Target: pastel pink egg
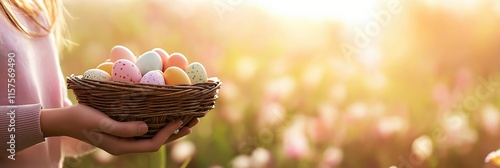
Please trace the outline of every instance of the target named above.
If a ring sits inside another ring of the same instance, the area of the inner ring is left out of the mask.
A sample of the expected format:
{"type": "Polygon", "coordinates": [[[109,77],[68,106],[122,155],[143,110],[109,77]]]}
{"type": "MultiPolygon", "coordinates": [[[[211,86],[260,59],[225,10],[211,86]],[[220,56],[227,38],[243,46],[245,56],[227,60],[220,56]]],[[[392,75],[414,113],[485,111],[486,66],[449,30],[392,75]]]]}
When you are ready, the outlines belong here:
{"type": "Polygon", "coordinates": [[[166,64],[166,67],[164,67],[165,70],[169,68],[174,66],[177,67],[181,68],[182,70],[186,70],[188,66],[188,61],[186,57],[183,54],[179,53],[174,53],[170,55],[166,64]]]}
{"type": "Polygon", "coordinates": [[[166,65],[168,61],[169,57],[169,54],[164,50],[160,48],[156,48],[151,51],[153,51],[159,54],[161,58],[162,62],[162,71],[165,71],[166,67],[167,69],[166,65]]]}
{"type": "Polygon", "coordinates": [[[115,81],[123,82],[134,83],[140,82],[142,76],[140,71],[135,64],[128,60],[124,59],[118,59],[114,64],[112,70],[112,80],[115,81]]]}
{"type": "Polygon", "coordinates": [[[165,85],[165,81],[163,77],[163,73],[162,72],[158,70],[153,70],[155,71],[150,71],[144,75],[140,81],[140,83],[152,84],[165,85]]]}
{"type": "Polygon", "coordinates": [[[136,62],[136,58],[132,51],[131,51],[127,48],[123,46],[119,45],[112,47],[110,54],[110,60],[111,62],[115,62],[120,59],[125,59],[130,61],[134,63],[136,62]]]}

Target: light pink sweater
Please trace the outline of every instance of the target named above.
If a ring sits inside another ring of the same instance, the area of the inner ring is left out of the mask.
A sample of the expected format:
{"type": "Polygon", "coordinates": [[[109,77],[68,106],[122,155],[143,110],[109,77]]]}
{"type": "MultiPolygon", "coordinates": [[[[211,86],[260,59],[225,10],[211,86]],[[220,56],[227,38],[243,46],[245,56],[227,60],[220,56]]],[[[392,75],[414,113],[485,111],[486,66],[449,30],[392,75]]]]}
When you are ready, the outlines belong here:
{"type": "MultiPolygon", "coordinates": [[[[58,56],[53,35],[35,38],[28,36],[16,29],[10,21],[5,16],[0,8],[0,119],[0,167],[35,167],[39,168],[50,167],[62,167],[61,165],[64,155],[72,155],[77,154],[71,148],[79,145],[83,142],[67,137],[59,137],[43,138],[40,125],[40,118],[41,106],[45,109],[52,108],[58,108],[71,105],[71,103],[67,98],[67,92],[62,73],[60,68],[58,56]],[[16,62],[12,65],[15,72],[11,71],[15,76],[15,83],[11,81],[11,88],[15,87],[15,103],[11,104],[8,98],[9,70],[8,62],[9,54],[16,62]],[[8,150],[12,146],[7,142],[11,141],[11,134],[15,136],[15,161],[8,158],[11,154],[8,150]],[[9,106],[15,107],[15,116],[8,114],[11,109],[9,106]],[[15,126],[9,127],[10,122],[15,122],[15,126]],[[10,128],[12,132],[8,132],[10,128]],[[11,129],[14,128],[15,132],[11,129]]],[[[36,30],[35,26],[28,22],[28,18],[19,14],[18,17],[22,22],[22,24],[36,30]]]]}

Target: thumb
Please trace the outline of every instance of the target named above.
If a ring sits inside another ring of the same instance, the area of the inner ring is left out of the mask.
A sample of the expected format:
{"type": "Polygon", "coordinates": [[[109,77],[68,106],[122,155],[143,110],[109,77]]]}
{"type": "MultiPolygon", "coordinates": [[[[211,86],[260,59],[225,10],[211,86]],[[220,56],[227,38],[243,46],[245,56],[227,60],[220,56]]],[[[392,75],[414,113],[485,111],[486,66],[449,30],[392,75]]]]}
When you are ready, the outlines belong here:
{"type": "Polygon", "coordinates": [[[100,130],[104,133],[120,137],[131,137],[143,135],[148,132],[148,127],[145,122],[140,121],[120,122],[113,120],[109,118],[107,118],[100,121],[99,126],[99,130],[100,130]]]}

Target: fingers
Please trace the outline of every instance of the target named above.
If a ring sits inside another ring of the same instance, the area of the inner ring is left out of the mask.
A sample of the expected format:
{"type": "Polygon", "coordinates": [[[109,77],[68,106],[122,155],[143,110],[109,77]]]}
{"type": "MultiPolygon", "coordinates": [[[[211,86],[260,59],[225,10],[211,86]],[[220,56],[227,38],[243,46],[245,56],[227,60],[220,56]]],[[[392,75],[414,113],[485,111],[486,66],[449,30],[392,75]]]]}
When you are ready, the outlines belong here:
{"type": "Polygon", "coordinates": [[[101,120],[100,124],[99,122],[99,127],[102,132],[112,135],[120,137],[131,137],[143,135],[148,132],[148,127],[145,123],[141,121],[123,122],[114,121],[114,120],[108,118],[108,119],[101,120]]]}
{"type": "Polygon", "coordinates": [[[195,118],[191,120],[187,125],[187,127],[191,128],[195,126],[195,125],[199,123],[199,118],[195,118]]]}
{"type": "Polygon", "coordinates": [[[144,135],[148,130],[147,126],[143,121],[119,122],[114,120],[94,109],[84,106],[74,106],[73,111],[80,112],[79,115],[73,115],[75,119],[70,122],[78,122],[79,127],[74,131],[68,131],[70,136],[100,148],[114,155],[119,155],[127,153],[131,153],[154,152],[160,149],[164,143],[173,141],[184,136],[189,134],[191,131],[190,127],[194,126],[199,122],[199,118],[192,119],[184,128],[180,128],[182,121],[178,120],[169,123],[163,128],[151,139],[147,139],[137,140],[131,137],[144,135]],[[176,129],[180,129],[178,134],[172,134],[176,129]]]}
{"type": "Polygon", "coordinates": [[[79,139],[81,133],[80,133],[82,129],[95,132],[101,132],[112,135],[120,137],[131,137],[144,135],[148,131],[148,127],[145,123],[141,121],[125,122],[119,122],[112,119],[103,113],[93,108],[86,106],[82,104],[71,106],[70,110],[74,113],[71,114],[72,118],[69,122],[77,126],[68,135],[79,139]]]}
{"type": "Polygon", "coordinates": [[[174,134],[170,136],[167,140],[167,141],[164,142],[164,144],[172,142],[178,139],[191,133],[191,129],[188,127],[184,127],[180,129],[178,134],[174,134]]]}
{"type": "Polygon", "coordinates": [[[135,153],[150,152],[154,152],[158,150],[164,143],[182,123],[182,120],[177,120],[168,124],[159,132],[151,139],[135,140],[128,138],[123,138],[117,137],[110,135],[105,134],[101,144],[95,145],[99,147],[114,155],[119,155],[127,153],[135,153]]]}
{"type": "Polygon", "coordinates": [[[194,118],[196,119],[192,119],[186,126],[181,128],[177,134],[174,134],[169,137],[167,141],[165,141],[165,144],[168,143],[172,142],[180,138],[190,134],[192,132],[191,129],[193,127],[199,123],[199,118],[194,118]]]}
{"type": "Polygon", "coordinates": [[[174,135],[176,134],[172,134],[182,125],[182,120],[177,120],[168,124],[163,128],[154,136],[152,140],[157,141],[157,140],[162,142],[161,143],[162,145],[169,137],[174,135]]]}

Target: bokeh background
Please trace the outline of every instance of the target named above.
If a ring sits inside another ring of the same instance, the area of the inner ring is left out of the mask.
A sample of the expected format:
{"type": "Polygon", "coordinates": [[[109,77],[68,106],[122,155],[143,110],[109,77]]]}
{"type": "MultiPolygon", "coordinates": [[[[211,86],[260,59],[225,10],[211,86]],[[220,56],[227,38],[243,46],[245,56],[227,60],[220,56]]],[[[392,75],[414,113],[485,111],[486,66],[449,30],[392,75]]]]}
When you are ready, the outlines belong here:
{"type": "MultiPolygon", "coordinates": [[[[223,83],[216,106],[193,130],[192,134],[165,147],[155,153],[112,156],[101,150],[80,158],[66,158],[65,167],[135,167],[343,167],[347,168],[368,167],[372,168],[393,166],[404,167],[484,167],[486,154],[500,148],[500,54],[500,1],[494,0],[305,0],[252,0],[106,0],[65,1],[67,9],[73,18],[68,18],[71,40],[78,44],[62,53],[61,63],[64,75],[79,74],[104,62],[114,45],[124,45],[138,55],[160,46],[169,53],[180,52],[187,56],[190,62],[198,61],[204,64],[210,76],[217,76],[223,83]]],[[[69,96],[76,102],[71,91],[69,96]]]]}

